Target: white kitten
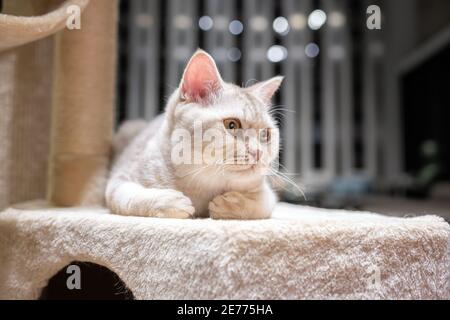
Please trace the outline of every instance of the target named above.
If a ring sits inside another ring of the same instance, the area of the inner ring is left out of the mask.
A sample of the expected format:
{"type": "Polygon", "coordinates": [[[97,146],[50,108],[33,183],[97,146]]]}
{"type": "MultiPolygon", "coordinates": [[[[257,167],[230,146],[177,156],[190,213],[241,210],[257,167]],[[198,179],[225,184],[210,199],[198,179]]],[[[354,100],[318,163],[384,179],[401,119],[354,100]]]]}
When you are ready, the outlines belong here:
{"type": "Polygon", "coordinates": [[[189,61],[179,88],[173,93],[168,102],[165,113],[155,119],[133,139],[118,158],[113,167],[106,191],[106,202],[111,211],[117,214],[128,215],[181,218],[198,217],[210,217],[218,219],[260,219],[269,218],[276,202],[276,196],[269,185],[266,174],[270,172],[272,163],[278,157],[279,139],[279,131],[270,114],[270,100],[281,84],[282,77],[276,77],[247,88],[243,88],[223,82],[213,60],[206,52],[198,50],[189,61]],[[205,132],[220,133],[225,139],[220,143],[211,144],[212,139],[205,138],[205,132]],[[252,130],[257,130],[258,136],[241,134],[252,130]],[[196,130],[200,130],[200,144],[195,141],[196,130]],[[180,133],[186,138],[180,141],[180,133]]]}

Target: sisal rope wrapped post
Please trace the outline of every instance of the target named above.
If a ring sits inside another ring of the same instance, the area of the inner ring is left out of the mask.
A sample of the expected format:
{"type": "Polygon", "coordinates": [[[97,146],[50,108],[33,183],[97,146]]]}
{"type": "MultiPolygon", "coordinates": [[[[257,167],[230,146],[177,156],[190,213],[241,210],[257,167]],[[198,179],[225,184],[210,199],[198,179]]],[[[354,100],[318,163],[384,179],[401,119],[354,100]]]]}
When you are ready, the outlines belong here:
{"type": "Polygon", "coordinates": [[[3,0],[3,7],[0,16],[0,211],[11,204],[45,197],[47,188],[50,129],[50,117],[53,85],[54,45],[54,35],[65,28],[67,19],[70,15],[68,8],[75,5],[82,11],[90,0],[3,0]]]}
{"type": "Polygon", "coordinates": [[[48,197],[53,204],[59,206],[98,205],[103,203],[103,185],[106,179],[110,153],[113,128],[113,117],[115,89],[116,39],[118,5],[117,0],[96,0],[90,2],[81,16],[81,30],[64,30],[56,36],[55,65],[50,162],[48,197]]]}

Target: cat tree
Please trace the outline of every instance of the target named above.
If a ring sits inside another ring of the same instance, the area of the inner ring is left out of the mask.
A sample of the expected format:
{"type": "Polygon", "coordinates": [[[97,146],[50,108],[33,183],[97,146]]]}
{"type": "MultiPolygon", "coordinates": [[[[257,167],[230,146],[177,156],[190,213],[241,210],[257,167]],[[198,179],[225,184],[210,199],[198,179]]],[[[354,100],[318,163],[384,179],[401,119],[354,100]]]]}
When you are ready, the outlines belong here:
{"type": "Polygon", "coordinates": [[[101,176],[106,176],[112,134],[115,79],[117,1],[112,0],[74,0],[64,1],[48,0],[36,1],[4,1],[4,10],[18,15],[0,14],[0,64],[3,69],[1,83],[3,90],[1,100],[2,112],[6,115],[2,129],[2,144],[11,144],[10,148],[17,151],[5,156],[8,165],[2,168],[1,176],[16,181],[11,183],[24,199],[18,198],[9,193],[10,186],[2,186],[0,191],[5,193],[0,200],[0,206],[41,195],[47,190],[49,200],[56,205],[67,206],[81,204],[101,204],[102,194],[89,194],[89,184],[101,182],[101,176]],[[72,15],[71,6],[77,6],[82,12],[80,30],[66,28],[66,23],[72,15]],[[38,176],[38,182],[25,177],[24,183],[19,182],[21,174],[28,177],[38,176]],[[50,152],[48,181],[45,170],[49,151],[50,152]],[[21,132],[15,132],[18,125],[21,132]],[[37,140],[40,146],[34,146],[37,140]],[[34,151],[28,153],[28,147],[34,151]],[[16,160],[21,164],[16,166],[16,160]]]}
{"type": "Polygon", "coordinates": [[[113,123],[117,10],[117,0],[6,0],[0,22],[0,208],[9,208],[0,213],[0,298],[37,299],[51,277],[72,261],[84,261],[100,264],[115,272],[138,298],[412,298],[449,298],[449,225],[439,217],[391,218],[373,214],[326,210],[282,204],[277,207],[273,219],[261,221],[216,221],[208,219],[184,220],[115,216],[102,207],[102,194],[91,194],[92,185],[104,182],[108,169],[113,123]],[[81,30],[69,30],[65,28],[71,5],[77,5],[82,12],[81,30]]]}

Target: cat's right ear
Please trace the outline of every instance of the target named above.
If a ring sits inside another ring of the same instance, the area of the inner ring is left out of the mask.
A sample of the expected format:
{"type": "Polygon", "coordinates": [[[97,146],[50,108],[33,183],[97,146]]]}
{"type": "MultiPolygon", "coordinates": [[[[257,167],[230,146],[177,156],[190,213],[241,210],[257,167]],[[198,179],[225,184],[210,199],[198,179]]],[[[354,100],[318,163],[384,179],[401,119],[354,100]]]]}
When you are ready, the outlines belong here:
{"type": "Polygon", "coordinates": [[[215,96],[219,94],[223,87],[223,83],[217,67],[212,57],[205,51],[198,49],[191,58],[184,72],[182,80],[181,79],[180,90],[182,99],[188,102],[207,103],[215,96]]]}

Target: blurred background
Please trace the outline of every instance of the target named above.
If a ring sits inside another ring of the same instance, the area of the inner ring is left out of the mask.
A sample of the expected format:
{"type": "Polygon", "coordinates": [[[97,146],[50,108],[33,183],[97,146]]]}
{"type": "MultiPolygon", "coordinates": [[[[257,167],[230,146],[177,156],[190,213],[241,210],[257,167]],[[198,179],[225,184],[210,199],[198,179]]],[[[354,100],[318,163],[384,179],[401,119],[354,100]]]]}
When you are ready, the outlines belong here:
{"type": "Polygon", "coordinates": [[[186,62],[198,46],[205,49],[215,58],[225,80],[244,85],[280,74],[286,77],[275,103],[279,110],[276,116],[282,131],[281,170],[305,192],[305,198],[292,184],[287,184],[281,194],[282,200],[322,207],[370,210],[395,215],[434,213],[450,218],[450,43],[450,0],[240,0],[122,0],[120,13],[117,124],[127,119],[142,118],[151,119],[163,110],[166,99],[178,84],[186,62]],[[366,12],[371,5],[377,5],[381,12],[381,29],[369,29],[366,21],[374,14],[366,12]]]}

